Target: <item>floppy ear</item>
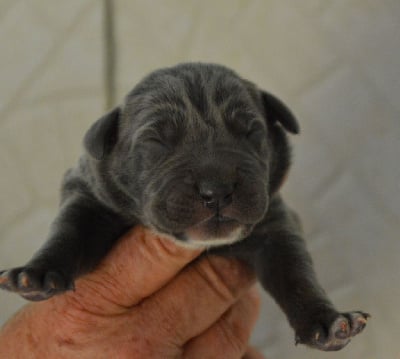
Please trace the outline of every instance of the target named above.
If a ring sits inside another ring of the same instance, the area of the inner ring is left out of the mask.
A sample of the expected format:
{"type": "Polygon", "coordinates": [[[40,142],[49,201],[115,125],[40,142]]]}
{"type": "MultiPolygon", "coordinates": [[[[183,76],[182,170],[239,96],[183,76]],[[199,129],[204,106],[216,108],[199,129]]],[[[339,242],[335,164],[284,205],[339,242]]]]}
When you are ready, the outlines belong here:
{"type": "Polygon", "coordinates": [[[286,105],[280,100],[274,96],[264,91],[261,91],[261,95],[263,104],[268,120],[274,123],[278,122],[284,129],[293,134],[297,134],[301,131],[298,123],[295,117],[286,105]]]}
{"type": "Polygon", "coordinates": [[[84,146],[88,153],[93,157],[98,160],[100,160],[110,153],[115,144],[117,140],[118,122],[120,111],[119,107],[116,107],[108,113],[95,122],[89,129],[85,135],[84,140],[84,146]]]}

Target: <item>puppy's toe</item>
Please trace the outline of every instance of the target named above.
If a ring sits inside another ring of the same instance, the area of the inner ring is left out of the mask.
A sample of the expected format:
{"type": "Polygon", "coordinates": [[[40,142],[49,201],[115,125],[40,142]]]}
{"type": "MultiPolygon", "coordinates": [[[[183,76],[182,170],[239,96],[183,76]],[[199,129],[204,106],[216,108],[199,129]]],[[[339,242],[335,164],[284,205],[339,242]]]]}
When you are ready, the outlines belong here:
{"type": "Polygon", "coordinates": [[[301,343],[325,351],[336,351],[341,349],[347,345],[355,335],[359,334],[365,328],[369,314],[355,310],[355,312],[351,312],[339,314],[339,312],[335,318],[320,319],[319,323],[312,325],[312,330],[307,332],[310,333],[296,336],[296,343],[301,343]]]}
{"type": "Polygon", "coordinates": [[[73,282],[68,280],[60,273],[56,271],[43,270],[38,268],[20,267],[9,270],[0,272],[0,288],[17,293],[27,300],[35,301],[44,300],[49,298],[56,294],[61,293],[67,290],[73,289],[73,282]]]}
{"type": "Polygon", "coordinates": [[[367,320],[371,317],[370,314],[359,311],[357,311],[353,312],[343,313],[343,317],[344,315],[348,320],[348,322],[350,326],[350,336],[354,336],[362,332],[365,327],[366,327],[367,321],[367,320]]]}

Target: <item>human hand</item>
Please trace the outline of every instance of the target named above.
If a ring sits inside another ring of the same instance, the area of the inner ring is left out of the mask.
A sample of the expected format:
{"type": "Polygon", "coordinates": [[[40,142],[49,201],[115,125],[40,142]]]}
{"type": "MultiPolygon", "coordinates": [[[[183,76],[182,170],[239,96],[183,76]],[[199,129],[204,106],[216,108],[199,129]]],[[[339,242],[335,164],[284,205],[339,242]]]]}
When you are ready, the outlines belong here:
{"type": "Polygon", "coordinates": [[[0,334],[0,357],[5,358],[150,358],[217,358],[261,358],[260,354],[246,346],[258,313],[259,301],[253,287],[254,277],[250,270],[238,261],[219,257],[199,258],[200,252],[179,247],[171,241],[162,238],[139,226],[125,235],[95,271],[78,279],[75,291],[56,296],[46,301],[29,304],[8,322],[0,334]]]}

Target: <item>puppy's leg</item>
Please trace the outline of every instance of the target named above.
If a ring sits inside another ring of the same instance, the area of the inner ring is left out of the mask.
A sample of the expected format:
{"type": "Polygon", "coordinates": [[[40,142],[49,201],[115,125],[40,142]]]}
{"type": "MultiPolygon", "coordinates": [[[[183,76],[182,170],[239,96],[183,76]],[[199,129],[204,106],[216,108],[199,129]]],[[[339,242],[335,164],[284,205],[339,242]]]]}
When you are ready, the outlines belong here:
{"type": "Polygon", "coordinates": [[[365,326],[369,315],[360,311],[340,313],[335,308],[318,282],[314,271],[311,258],[302,239],[300,226],[296,215],[287,208],[278,195],[272,201],[265,220],[256,227],[251,236],[236,245],[226,248],[222,254],[235,256],[244,260],[253,267],[262,285],[273,297],[283,310],[295,331],[296,343],[300,343],[326,351],[339,350],[349,343],[352,337],[361,332],[365,326]]]}
{"type": "Polygon", "coordinates": [[[61,293],[74,287],[74,279],[81,274],[91,270],[104,256],[115,241],[127,228],[120,217],[91,197],[76,195],[65,201],[58,216],[51,227],[49,239],[25,266],[0,272],[0,288],[18,293],[23,297],[29,300],[44,300],[56,294],[61,293]]]}
{"type": "Polygon", "coordinates": [[[352,337],[361,332],[366,324],[369,315],[360,311],[344,313],[339,313],[332,304],[319,284],[312,266],[312,262],[301,238],[284,232],[268,233],[268,239],[261,250],[256,256],[254,263],[255,270],[264,288],[268,290],[286,314],[291,325],[295,329],[296,337],[296,343],[302,343],[326,351],[339,350],[349,343],[352,337]]]}

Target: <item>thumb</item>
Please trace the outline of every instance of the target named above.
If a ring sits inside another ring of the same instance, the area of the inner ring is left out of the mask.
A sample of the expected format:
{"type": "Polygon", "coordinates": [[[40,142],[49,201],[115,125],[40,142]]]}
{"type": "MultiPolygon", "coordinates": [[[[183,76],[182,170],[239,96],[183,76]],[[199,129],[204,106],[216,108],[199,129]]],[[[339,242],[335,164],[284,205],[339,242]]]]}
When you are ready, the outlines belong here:
{"type": "Polygon", "coordinates": [[[100,264],[96,270],[76,280],[76,291],[67,293],[68,298],[79,304],[83,309],[88,308],[92,313],[97,312],[102,315],[113,314],[118,314],[133,306],[162,287],[168,282],[189,263],[199,255],[201,251],[184,248],[177,245],[170,240],[162,237],[141,226],[137,226],[120,238],[112,250],[100,264]]]}

